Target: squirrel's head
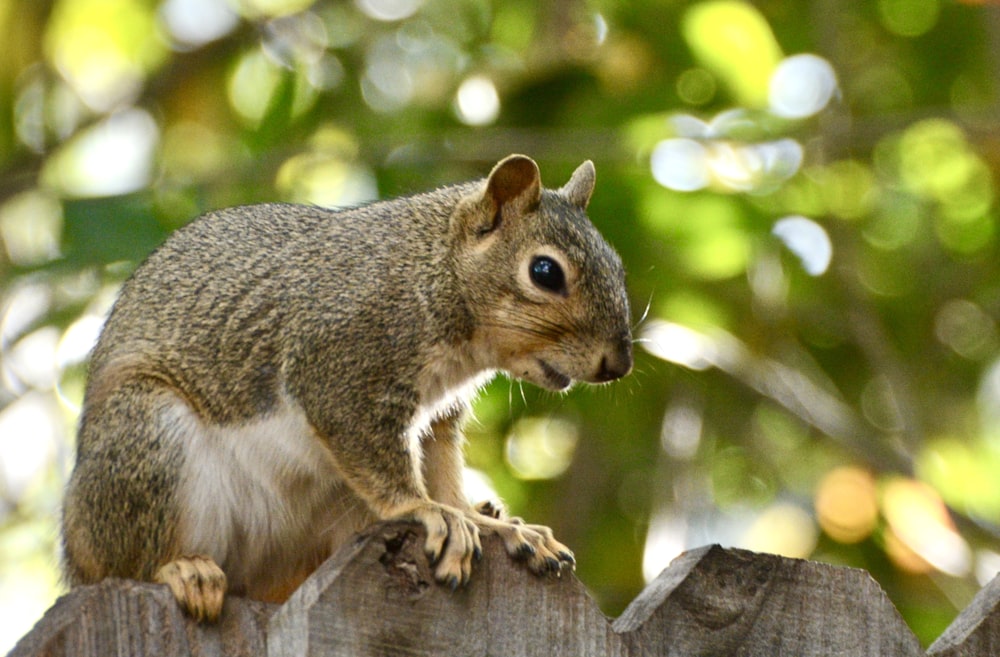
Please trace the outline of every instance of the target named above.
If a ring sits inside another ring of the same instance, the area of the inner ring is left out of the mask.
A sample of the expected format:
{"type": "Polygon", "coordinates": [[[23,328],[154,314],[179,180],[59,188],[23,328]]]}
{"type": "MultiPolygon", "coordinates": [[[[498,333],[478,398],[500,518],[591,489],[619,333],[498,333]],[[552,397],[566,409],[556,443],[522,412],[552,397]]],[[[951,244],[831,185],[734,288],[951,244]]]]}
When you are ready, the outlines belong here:
{"type": "Polygon", "coordinates": [[[621,260],[585,215],[595,181],[594,165],[587,160],[573,174],[568,183],[558,190],[543,190],[536,162],[523,155],[511,155],[497,164],[487,179],[459,203],[452,218],[453,258],[477,332],[495,362],[490,364],[513,376],[553,390],[564,390],[575,380],[596,383],[612,381],[627,374],[632,368],[632,345],[629,308],[621,260]]]}

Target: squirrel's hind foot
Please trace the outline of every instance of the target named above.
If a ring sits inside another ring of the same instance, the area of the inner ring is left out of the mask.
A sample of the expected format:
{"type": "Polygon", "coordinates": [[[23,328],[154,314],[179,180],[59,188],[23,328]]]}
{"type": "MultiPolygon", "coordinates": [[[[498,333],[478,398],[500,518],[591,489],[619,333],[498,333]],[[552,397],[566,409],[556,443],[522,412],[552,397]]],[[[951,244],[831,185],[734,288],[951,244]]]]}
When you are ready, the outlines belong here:
{"type": "Polygon", "coordinates": [[[226,577],[220,566],[211,558],[203,556],[184,556],[176,559],[162,566],[154,576],[154,582],[167,584],[183,610],[198,622],[215,622],[221,614],[227,585],[226,577]]]}

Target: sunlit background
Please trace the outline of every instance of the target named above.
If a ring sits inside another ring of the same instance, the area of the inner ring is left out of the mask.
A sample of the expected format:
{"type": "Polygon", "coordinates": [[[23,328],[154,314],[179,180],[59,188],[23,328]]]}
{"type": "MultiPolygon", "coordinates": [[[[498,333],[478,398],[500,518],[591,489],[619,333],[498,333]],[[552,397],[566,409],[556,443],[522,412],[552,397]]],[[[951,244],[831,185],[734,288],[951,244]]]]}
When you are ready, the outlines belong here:
{"type": "Polygon", "coordinates": [[[578,574],[607,613],[616,614],[681,551],[713,542],[868,569],[926,645],[1000,568],[1000,250],[995,177],[1000,163],[1000,9],[994,3],[952,0],[805,1],[521,0],[0,0],[0,420],[0,653],[8,650],[64,589],[58,579],[58,506],[69,469],[88,353],[120,284],[137,262],[174,229],[209,208],[268,200],[343,206],[481,176],[503,155],[522,151],[538,159],[547,186],[558,187],[583,159],[594,159],[599,179],[590,214],[627,263],[638,343],[636,372],[622,383],[557,396],[498,380],[480,401],[469,429],[470,484],[499,492],[515,512],[552,526],[579,557],[578,574]]]}

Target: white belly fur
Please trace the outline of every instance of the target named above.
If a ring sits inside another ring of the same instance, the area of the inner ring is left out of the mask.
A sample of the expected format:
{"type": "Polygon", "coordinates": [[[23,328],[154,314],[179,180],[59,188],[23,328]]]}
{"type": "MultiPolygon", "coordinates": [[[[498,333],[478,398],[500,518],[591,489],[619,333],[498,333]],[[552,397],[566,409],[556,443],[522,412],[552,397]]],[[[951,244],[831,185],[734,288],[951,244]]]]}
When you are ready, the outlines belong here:
{"type": "Polygon", "coordinates": [[[180,536],[181,553],[211,556],[226,571],[231,591],[247,593],[262,592],[316,566],[332,550],[373,519],[365,504],[343,484],[332,456],[313,431],[300,407],[289,401],[260,421],[227,427],[207,426],[179,399],[164,419],[174,438],[184,445],[185,462],[182,466],[180,536]]]}
{"type": "MultiPolygon", "coordinates": [[[[286,397],[277,410],[256,421],[225,427],[206,425],[179,397],[162,419],[171,439],[181,442],[185,459],[181,469],[179,535],[180,555],[204,555],[213,558],[226,572],[231,591],[255,596],[311,570],[352,535],[377,520],[365,503],[344,484],[333,456],[313,430],[300,406],[286,397]]],[[[416,476],[420,477],[422,442],[430,422],[456,405],[465,405],[478,388],[492,377],[493,371],[475,372],[475,363],[469,354],[454,355],[446,350],[443,357],[432,358],[420,378],[421,405],[411,423],[408,435],[416,476]]]]}

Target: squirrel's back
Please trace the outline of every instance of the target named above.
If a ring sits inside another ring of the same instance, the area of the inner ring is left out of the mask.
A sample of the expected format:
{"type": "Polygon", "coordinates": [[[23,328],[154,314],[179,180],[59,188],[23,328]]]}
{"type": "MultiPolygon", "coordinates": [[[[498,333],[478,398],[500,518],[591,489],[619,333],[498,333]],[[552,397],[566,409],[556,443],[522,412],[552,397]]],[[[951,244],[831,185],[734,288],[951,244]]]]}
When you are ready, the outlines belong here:
{"type": "Polygon", "coordinates": [[[340,335],[334,342],[347,343],[352,334],[371,329],[374,342],[379,334],[394,334],[394,340],[384,342],[406,350],[462,325],[461,298],[452,292],[446,263],[449,216],[468,183],[417,195],[341,210],[294,204],[263,204],[228,208],[208,213],[180,229],[142,263],[124,285],[91,359],[90,381],[100,386],[105,366],[139,356],[155,370],[167,372],[190,394],[204,399],[205,410],[221,422],[256,415],[273,403],[282,364],[294,350],[296,341],[340,335]],[[434,305],[452,309],[446,316],[436,312],[416,323],[413,315],[392,310],[426,305],[431,289],[435,294],[434,305]],[[206,365],[215,361],[224,374],[215,382],[204,377],[206,365]]]}

